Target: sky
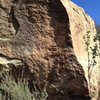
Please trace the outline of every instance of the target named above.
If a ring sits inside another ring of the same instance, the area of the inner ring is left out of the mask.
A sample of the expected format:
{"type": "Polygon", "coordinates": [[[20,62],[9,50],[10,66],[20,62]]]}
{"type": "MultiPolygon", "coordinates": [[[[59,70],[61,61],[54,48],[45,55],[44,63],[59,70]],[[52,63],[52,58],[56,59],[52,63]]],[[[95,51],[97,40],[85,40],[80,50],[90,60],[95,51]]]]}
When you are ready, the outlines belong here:
{"type": "Polygon", "coordinates": [[[87,14],[91,16],[91,17],[96,23],[96,24],[100,25],[100,0],[71,0],[79,6],[83,8],[87,14]]]}

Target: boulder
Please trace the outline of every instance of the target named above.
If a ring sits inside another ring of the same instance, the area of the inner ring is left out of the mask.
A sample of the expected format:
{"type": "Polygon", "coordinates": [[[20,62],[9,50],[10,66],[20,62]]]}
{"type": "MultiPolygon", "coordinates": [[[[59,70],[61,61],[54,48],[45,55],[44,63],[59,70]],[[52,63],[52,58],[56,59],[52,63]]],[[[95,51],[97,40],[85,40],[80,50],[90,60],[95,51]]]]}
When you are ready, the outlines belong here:
{"type": "Polygon", "coordinates": [[[98,95],[98,87],[97,66],[93,67],[91,75],[89,75],[88,66],[88,58],[86,49],[86,45],[83,38],[89,31],[91,34],[90,40],[93,47],[93,39],[96,32],[94,22],[87,14],[85,14],[84,10],[68,0],[12,0],[0,0],[0,16],[1,14],[0,21],[0,66],[6,71],[12,71],[13,75],[17,78],[22,70],[24,77],[28,78],[31,89],[35,86],[39,88],[43,88],[46,84],[47,91],[49,95],[47,99],[50,100],[90,100],[92,97],[92,100],[96,100],[98,95]]]}

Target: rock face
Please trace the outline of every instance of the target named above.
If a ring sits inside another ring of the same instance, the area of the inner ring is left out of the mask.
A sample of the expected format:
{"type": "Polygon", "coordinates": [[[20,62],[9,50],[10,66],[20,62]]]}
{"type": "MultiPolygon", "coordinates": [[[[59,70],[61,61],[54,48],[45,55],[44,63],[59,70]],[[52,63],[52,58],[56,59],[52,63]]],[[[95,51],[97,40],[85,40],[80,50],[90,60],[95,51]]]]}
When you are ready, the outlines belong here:
{"type": "MultiPolygon", "coordinates": [[[[99,95],[98,100],[100,100],[100,66],[99,68],[99,84],[98,82],[99,86],[99,95]]],[[[99,37],[100,35],[100,25],[97,25],[96,28],[98,35],[99,37]]],[[[99,39],[99,46],[100,44],[100,37],[99,39]]]]}
{"type": "MultiPolygon", "coordinates": [[[[10,0],[0,0],[0,16],[1,14],[0,21],[0,67],[5,66],[4,69],[8,71],[11,70],[16,78],[22,69],[24,73],[24,77],[28,77],[29,83],[32,89],[33,85],[34,85],[40,88],[43,88],[46,83],[47,85],[47,91],[49,95],[47,99],[50,100],[90,100],[90,98],[96,100],[97,98],[98,91],[97,76],[93,77],[89,80],[88,74],[87,59],[87,53],[85,50],[85,45],[83,37],[89,30],[91,33],[91,43],[92,45],[92,40],[95,33],[95,30],[94,23],[89,16],[86,15],[82,9],[78,7],[70,1],[66,0],[10,0]]],[[[94,67],[92,74],[93,73],[98,70],[94,67]]]]}

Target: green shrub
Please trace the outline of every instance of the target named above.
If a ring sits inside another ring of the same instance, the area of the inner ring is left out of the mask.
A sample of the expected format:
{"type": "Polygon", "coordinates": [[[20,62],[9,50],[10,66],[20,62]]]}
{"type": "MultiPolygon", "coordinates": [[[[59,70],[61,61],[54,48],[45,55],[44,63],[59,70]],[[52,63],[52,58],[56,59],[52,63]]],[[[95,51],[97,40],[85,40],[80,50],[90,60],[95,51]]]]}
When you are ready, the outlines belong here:
{"type": "Polygon", "coordinates": [[[22,81],[23,80],[18,80],[18,82],[14,82],[16,81],[10,76],[12,75],[8,75],[10,74],[4,72],[0,72],[0,100],[46,100],[47,94],[46,89],[44,89],[40,91],[39,92],[36,88],[35,90],[37,90],[33,93],[31,93],[28,86],[28,82],[26,80],[22,81]]]}
{"type": "MultiPolygon", "coordinates": [[[[93,67],[95,67],[97,63],[98,65],[98,66],[100,69],[100,62],[99,64],[100,56],[100,33],[96,33],[93,39],[93,43],[94,42],[91,48],[91,40],[90,42],[91,36],[90,38],[91,34],[90,32],[87,32],[85,36],[84,35],[84,40],[86,45],[86,49],[88,56],[87,54],[88,58],[88,71],[89,83],[90,81],[91,76],[93,69],[93,67]]],[[[100,81],[99,82],[100,79],[100,77],[99,77],[99,81],[98,79],[99,83],[98,81],[99,88],[100,90],[100,81]]],[[[100,100],[100,91],[99,89],[99,93],[98,96],[99,94],[98,100],[100,100]]],[[[99,71],[100,74],[100,71],[100,70],[99,68],[99,71]]]]}

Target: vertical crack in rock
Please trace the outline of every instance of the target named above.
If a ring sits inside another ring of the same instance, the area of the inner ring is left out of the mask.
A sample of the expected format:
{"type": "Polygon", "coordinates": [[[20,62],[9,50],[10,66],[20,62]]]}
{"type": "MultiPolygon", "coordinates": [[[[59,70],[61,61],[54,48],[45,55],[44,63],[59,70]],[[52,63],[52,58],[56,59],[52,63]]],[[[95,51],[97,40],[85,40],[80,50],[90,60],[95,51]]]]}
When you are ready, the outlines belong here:
{"type": "Polygon", "coordinates": [[[14,7],[11,7],[11,10],[9,15],[10,15],[14,29],[16,30],[15,32],[15,36],[16,35],[18,31],[20,26],[14,14],[14,7]]]}
{"type": "Polygon", "coordinates": [[[8,3],[6,7],[5,4],[5,2],[2,2],[0,6],[0,40],[8,40],[13,38],[17,33],[19,28],[19,24],[14,14],[14,10],[12,6],[11,8],[11,4],[8,3]]]}

